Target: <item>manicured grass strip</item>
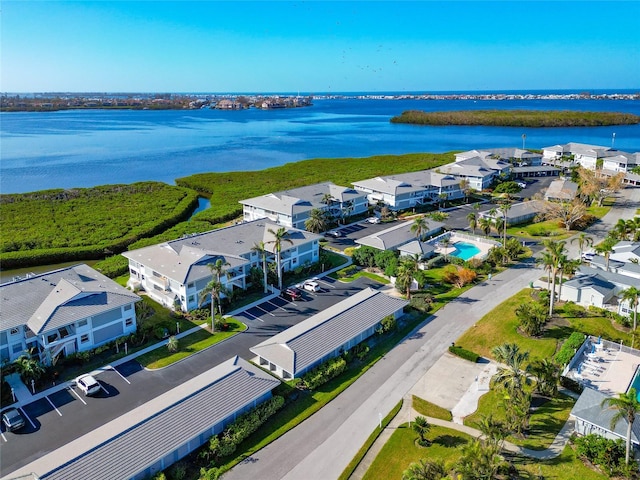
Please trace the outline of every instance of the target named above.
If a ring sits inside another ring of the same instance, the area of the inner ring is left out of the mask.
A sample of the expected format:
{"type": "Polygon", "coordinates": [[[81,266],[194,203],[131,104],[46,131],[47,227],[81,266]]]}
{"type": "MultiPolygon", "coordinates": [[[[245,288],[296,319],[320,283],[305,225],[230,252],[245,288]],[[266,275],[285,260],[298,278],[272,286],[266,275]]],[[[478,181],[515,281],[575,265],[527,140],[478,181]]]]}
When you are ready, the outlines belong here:
{"type": "Polygon", "coordinates": [[[246,325],[234,319],[230,318],[225,322],[229,325],[229,330],[223,331],[217,331],[213,334],[208,330],[204,329],[190,334],[178,340],[178,352],[171,353],[166,346],[159,347],[141,356],[136,359],[143,367],[151,369],[156,369],[165,367],[190,356],[230,337],[246,329],[246,325]]]}
{"type": "Polygon", "coordinates": [[[365,277],[375,281],[382,284],[388,284],[391,282],[386,278],[376,274],[369,272],[364,271],[360,271],[355,274],[351,276],[343,277],[339,277],[335,272],[330,275],[333,278],[345,283],[348,283],[356,280],[361,277],[365,277]]]}
{"type": "Polygon", "coordinates": [[[412,408],[422,415],[435,418],[441,419],[447,421],[451,421],[453,417],[451,412],[444,408],[423,399],[414,395],[412,397],[412,408]]]}
{"type": "MultiPolygon", "coordinates": [[[[575,403],[573,398],[560,393],[557,397],[551,399],[535,410],[530,417],[530,427],[526,438],[507,437],[507,440],[512,443],[533,450],[543,450],[549,447],[566,422],[575,403]]],[[[497,420],[505,420],[505,409],[499,405],[504,401],[502,394],[496,390],[491,390],[479,399],[478,410],[464,419],[464,424],[476,429],[481,418],[490,414],[497,420]]]]}
{"type": "Polygon", "coordinates": [[[382,421],[382,428],[378,427],[373,431],[339,477],[338,480],[348,480],[360,463],[373,444],[382,432],[395,417],[401,409],[403,404],[403,400],[401,400],[382,421]]]}

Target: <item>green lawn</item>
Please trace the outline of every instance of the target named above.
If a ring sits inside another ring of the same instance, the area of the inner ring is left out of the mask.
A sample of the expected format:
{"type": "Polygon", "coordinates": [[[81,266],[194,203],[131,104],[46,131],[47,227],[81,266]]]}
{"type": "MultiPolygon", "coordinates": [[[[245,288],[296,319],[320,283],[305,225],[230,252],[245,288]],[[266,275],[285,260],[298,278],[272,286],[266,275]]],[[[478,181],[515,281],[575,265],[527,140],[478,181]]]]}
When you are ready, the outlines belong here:
{"type": "MultiPolygon", "coordinates": [[[[560,343],[575,331],[594,336],[601,336],[606,339],[614,341],[622,340],[629,346],[631,338],[629,334],[615,328],[610,319],[598,316],[561,318],[545,329],[542,336],[534,338],[525,336],[518,332],[518,321],[515,315],[515,309],[522,303],[532,301],[531,294],[534,290],[524,289],[498,306],[487,314],[468,330],[456,341],[456,345],[479,354],[487,358],[493,358],[491,351],[494,347],[506,343],[515,343],[519,345],[522,351],[529,351],[531,360],[550,358],[554,355],[560,343]]],[[[562,316],[562,306],[560,304],[555,312],[562,316]]]]}
{"type": "Polygon", "coordinates": [[[178,340],[178,351],[171,354],[165,345],[138,357],[136,359],[143,367],[151,369],[156,369],[165,367],[190,356],[222,341],[246,329],[246,325],[232,318],[225,320],[230,329],[223,331],[218,331],[212,334],[209,327],[193,333],[178,340]]]}
{"type": "Polygon", "coordinates": [[[365,277],[373,280],[377,282],[385,285],[391,283],[388,279],[384,277],[370,272],[363,271],[359,271],[352,276],[341,277],[335,272],[329,275],[331,277],[345,283],[351,282],[361,277],[365,277]]]}
{"type": "MultiPolygon", "coordinates": [[[[507,440],[517,445],[534,450],[543,450],[549,447],[567,420],[575,402],[573,398],[560,394],[555,398],[551,399],[533,412],[530,419],[530,429],[526,438],[509,437],[507,440]]],[[[478,423],[482,417],[492,414],[495,419],[504,420],[504,409],[499,405],[504,401],[500,391],[492,390],[479,399],[478,410],[464,419],[464,424],[476,429],[478,423]]]]}
{"type": "MultiPolygon", "coordinates": [[[[467,435],[455,430],[442,427],[432,426],[428,438],[433,442],[431,446],[425,448],[417,446],[415,442],[416,434],[405,424],[396,430],[381,451],[365,474],[364,480],[393,479],[401,479],[403,471],[413,462],[423,459],[444,461],[446,467],[451,468],[459,459],[461,455],[461,449],[471,438],[467,435]]],[[[518,478],[530,478],[540,474],[546,479],[569,480],[601,480],[607,477],[592,470],[584,465],[575,455],[571,447],[567,445],[561,455],[555,459],[547,461],[540,461],[525,457],[512,457],[511,459],[520,472],[518,478]]]]}
{"type": "Polygon", "coordinates": [[[414,395],[412,397],[412,407],[419,413],[424,416],[436,418],[448,421],[452,421],[452,413],[448,410],[425,400],[414,395]]]}

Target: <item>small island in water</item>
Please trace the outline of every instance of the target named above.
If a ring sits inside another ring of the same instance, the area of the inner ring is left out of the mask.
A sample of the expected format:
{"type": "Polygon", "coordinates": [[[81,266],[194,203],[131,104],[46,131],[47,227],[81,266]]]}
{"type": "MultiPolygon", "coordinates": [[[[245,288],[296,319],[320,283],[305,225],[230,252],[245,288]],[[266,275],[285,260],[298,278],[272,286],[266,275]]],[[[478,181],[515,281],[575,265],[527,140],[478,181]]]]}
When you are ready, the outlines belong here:
{"type": "Polygon", "coordinates": [[[512,110],[482,110],[448,111],[427,112],[415,110],[410,110],[391,118],[391,123],[400,123],[420,125],[443,126],[489,126],[512,127],[586,127],[620,125],[631,125],[640,123],[640,116],[626,113],[604,112],[558,111],[512,110]]]}

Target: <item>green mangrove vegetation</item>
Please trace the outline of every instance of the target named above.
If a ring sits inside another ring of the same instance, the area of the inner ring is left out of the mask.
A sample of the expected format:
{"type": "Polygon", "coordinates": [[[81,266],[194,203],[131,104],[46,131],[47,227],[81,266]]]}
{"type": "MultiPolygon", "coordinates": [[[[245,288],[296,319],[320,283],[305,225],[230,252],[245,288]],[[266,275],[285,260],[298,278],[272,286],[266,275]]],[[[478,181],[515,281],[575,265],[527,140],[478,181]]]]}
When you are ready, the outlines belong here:
{"type": "Polygon", "coordinates": [[[142,238],[155,235],[186,219],[197,205],[198,192],[182,187],[176,187],[157,182],[142,182],[130,184],[110,185],[90,188],[60,189],[18,194],[0,195],[0,215],[3,225],[3,233],[0,239],[0,261],[6,269],[77,260],[96,259],[124,251],[128,245],[142,238]]]}
{"type": "Polygon", "coordinates": [[[415,110],[404,111],[400,116],[392,117],[391,122],[420,125],[445,126],[449,125],[472,126],[528,127],[534,128],[543,127],[585,127],[640,124],[640,116],[626,113],[606,112],[556,111],[512,110],[483,110],[427,112],[415,110]]]}

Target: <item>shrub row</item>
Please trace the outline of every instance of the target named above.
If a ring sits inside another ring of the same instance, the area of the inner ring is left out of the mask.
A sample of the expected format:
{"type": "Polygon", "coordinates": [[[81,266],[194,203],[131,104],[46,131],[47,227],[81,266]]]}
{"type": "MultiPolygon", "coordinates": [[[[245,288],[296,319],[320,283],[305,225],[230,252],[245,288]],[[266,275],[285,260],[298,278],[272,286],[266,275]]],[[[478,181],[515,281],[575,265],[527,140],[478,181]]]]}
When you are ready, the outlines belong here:
{"type": "Polygon", "coordinates": [[[347,366],[346,360],[342,357],[336,357],[324,363],[305,374],[302,378],[303,385],[310,390],[313,390],[339,375],[345,371],[347,366]]]}
{"type": "Polygon", "coordinates": [[[636,462],[631,462],[629,467],[625,466],[625,441],[622,439],[611,440],[596,434],[591,434],[575,438],[574,443],[576,447],[576,452],[578,456],[588,459],[590,462],[599,466],[608,474],[611,476],[621,475],[625,478],[631,478],[629,475],[634,467],[637,473],[637,466],[636,462]]]}
{"type": "Polygon", "coordinates": [[[464,359],[472,362],[477,363],[481,357],[477,354],[471,351],[470,351],[458,346],[452,345],[449,348],[449,352],[464,359]]]}
{"type": "Polygon", "coordinates": [[[577,349],[581,346],[585,339],[585,334],[578,332],[573,332],[565,341],[560,349],[557,353],[555,358],[557,363],[560,365],[566,365],[571,359],[575,354],[577,349]]]}

